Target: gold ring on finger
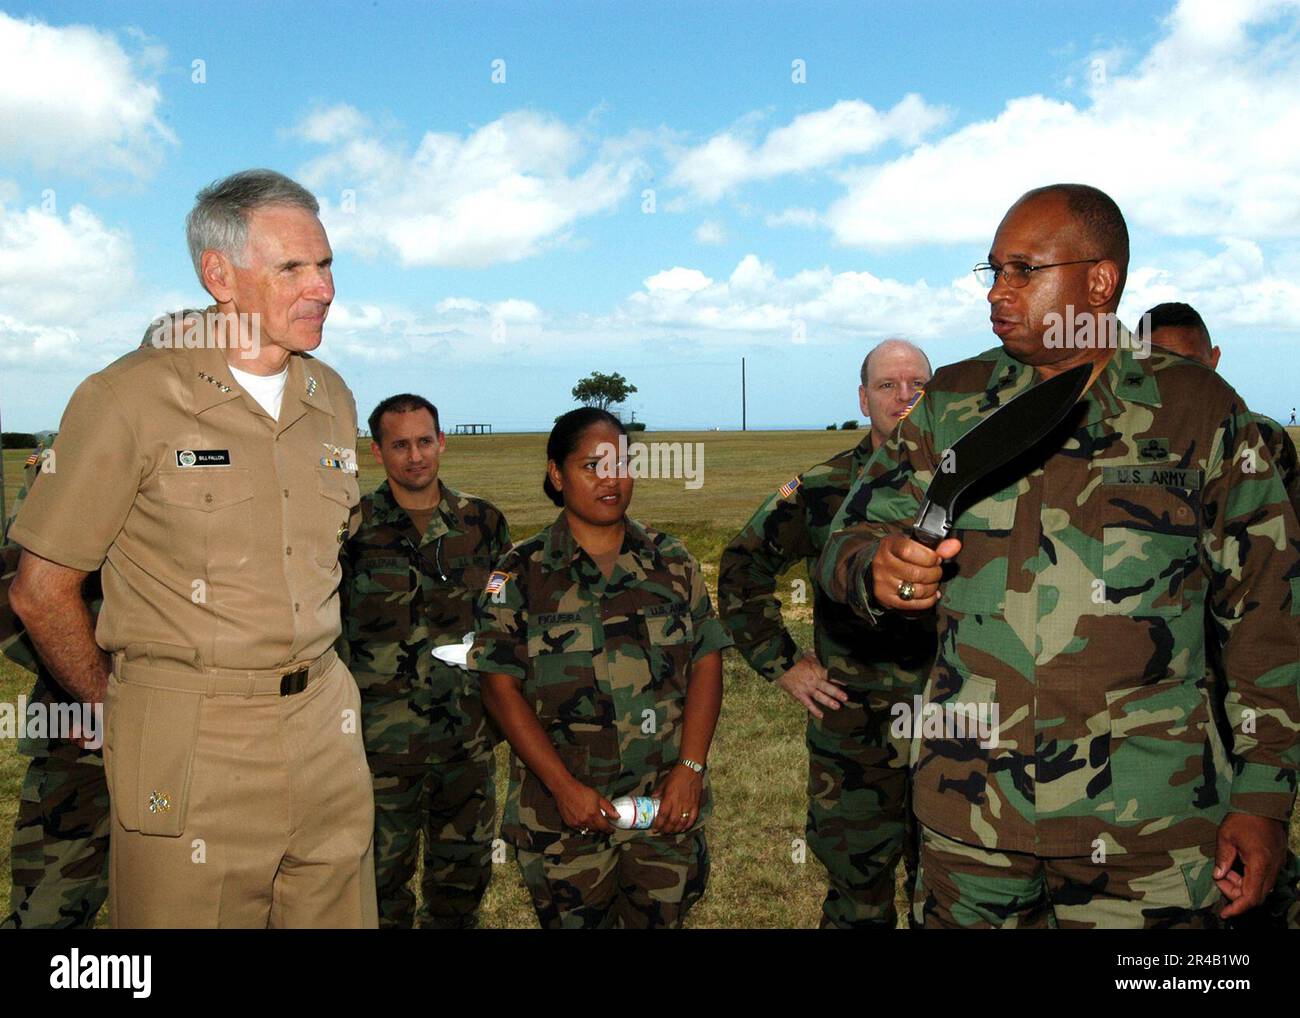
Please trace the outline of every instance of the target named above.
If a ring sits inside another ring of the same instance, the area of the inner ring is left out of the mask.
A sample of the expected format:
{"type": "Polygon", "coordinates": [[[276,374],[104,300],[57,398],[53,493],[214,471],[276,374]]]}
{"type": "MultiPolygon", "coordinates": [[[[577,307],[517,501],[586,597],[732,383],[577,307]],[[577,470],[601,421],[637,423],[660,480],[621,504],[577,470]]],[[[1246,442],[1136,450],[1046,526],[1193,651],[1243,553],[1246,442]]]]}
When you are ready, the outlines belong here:
{"type": "Polygon", "coordinates": [[[909,581],[903,580],[899,585],[897,589],[897,593],[900,600],[907,601],[911,601],[915,595],[915,586],[909,581]]]}

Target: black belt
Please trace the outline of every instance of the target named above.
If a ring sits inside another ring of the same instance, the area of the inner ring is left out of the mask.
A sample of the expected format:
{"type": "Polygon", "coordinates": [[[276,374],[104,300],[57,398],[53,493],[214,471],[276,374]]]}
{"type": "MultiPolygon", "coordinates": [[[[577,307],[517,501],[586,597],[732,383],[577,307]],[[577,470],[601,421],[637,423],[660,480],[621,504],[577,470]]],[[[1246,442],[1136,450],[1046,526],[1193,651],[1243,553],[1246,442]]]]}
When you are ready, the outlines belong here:
{"type": "Polygon", "coordinates": [[[280,693],[281,697],[294,695],[304,691],[308,683],[308,667],[303,667],[293,672],[284,674],[280,681],[280,693]]]}

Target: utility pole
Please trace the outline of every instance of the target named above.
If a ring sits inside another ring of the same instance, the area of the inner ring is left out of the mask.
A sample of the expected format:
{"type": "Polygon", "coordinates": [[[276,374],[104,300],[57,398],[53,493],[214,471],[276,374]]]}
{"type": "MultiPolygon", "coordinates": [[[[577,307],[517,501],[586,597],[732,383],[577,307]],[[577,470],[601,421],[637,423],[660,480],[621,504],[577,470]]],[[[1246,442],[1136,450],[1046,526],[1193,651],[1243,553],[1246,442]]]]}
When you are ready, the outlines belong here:
{"type": "Polygon", "coordinates": [[[747,413],[746,390],[745,367],[745,359],[742,355],[742,432],[747,431],[747,413]]]}

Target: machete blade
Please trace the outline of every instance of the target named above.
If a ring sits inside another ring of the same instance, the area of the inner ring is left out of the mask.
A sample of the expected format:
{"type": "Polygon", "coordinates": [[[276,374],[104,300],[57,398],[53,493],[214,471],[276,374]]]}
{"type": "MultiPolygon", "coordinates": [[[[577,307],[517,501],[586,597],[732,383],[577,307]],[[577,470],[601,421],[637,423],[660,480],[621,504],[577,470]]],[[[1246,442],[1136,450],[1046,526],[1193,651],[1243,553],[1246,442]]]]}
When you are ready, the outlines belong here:
{"type": "Polygon", "coordinates": [[[950,533],[955,517],[955,506],[962,494],[972,486],[1032,448],[1063,422],[1087,387],[1094,367],[1084,363],[1029,388],[979,422],[949,448],[955,470],[948,472],[936,472],[913,526],[912,538],[933,548],[950,533]]]}

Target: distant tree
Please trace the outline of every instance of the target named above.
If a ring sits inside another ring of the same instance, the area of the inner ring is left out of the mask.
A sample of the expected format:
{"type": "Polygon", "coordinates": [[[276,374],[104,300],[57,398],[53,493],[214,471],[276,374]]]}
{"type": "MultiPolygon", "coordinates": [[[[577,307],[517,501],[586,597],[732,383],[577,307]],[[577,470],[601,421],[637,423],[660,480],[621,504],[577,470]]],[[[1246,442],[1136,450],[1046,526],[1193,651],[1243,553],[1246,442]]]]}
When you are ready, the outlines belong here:
{"type": "Polygon", "coordinates": [[[824,429],[832,431],[837,430],[837,425],[833,423],[829,425],[824,429]]]}
{"type": "Polygon", "coordinates": [[[31,449],[36,447],[39,443],[37,438],[34,434],[24,433],[4,432],[0,444],[5,449],[31,449]]]}
{"type": "Polygon", "coordinates": [[[607,374],[597,371],[576,383],[572,390],[573,399],[585,406],[608,411],[612,405],[624,402],[631,394],[638,391],[636,386],[632,385],[619,373],[607,374]]]}
{"type": "Polygon", "coordinates": [[[858,430],[858,422],[855,418],[844,422],[841,426],[841,430],[858,430]]]}
{"type": "Polygon", "coordinates": [[[625,426],[625,428],[629,433],[646,431],[646,422],[628,422],[625,426]]]}

